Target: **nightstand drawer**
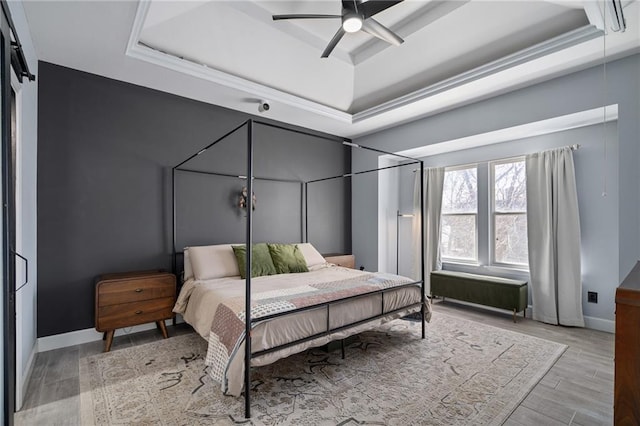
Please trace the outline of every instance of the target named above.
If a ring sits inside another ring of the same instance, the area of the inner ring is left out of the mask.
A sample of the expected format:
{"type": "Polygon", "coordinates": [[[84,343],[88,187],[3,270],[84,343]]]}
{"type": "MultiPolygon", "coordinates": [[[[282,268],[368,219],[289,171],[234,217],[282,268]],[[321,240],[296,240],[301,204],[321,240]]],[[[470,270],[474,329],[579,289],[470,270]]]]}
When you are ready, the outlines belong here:
{"type": "Polygon", "coordinates": [[[95,293],[95,326],[98,331],[105,332],[105,353],[110,350],[114,335],[116,329],[155,321],[164,338],[168,337],[166,326],[163,320],[172,318],[176,295],[176,280],[175,275],[157,270],[109,274],[98,276],[95,293]]]}
{"type": "Polygon", "coordinates": [[[172,310],[174,303],[174,297],[161,298],[99,307],[97,318],[96,329],[99,331],[104,331],[146,323],[172,318],[173,314],[172,310]]]}
{"type": "Polygon", "coordinates": [[[98,283],[97,291],[99,307],[131,302],[175,296],[175,277],[170,274],[138,277],[125,280],[121,279],[109,280],[105,280],[98,283]]]}
{"type": "Polygon", "coordinates": [[[326,261],[333,264],[344,267],[354,269],[355,267],[355,256],[351,254],[330,254],[328,255],[324,255],[326,261]]]}

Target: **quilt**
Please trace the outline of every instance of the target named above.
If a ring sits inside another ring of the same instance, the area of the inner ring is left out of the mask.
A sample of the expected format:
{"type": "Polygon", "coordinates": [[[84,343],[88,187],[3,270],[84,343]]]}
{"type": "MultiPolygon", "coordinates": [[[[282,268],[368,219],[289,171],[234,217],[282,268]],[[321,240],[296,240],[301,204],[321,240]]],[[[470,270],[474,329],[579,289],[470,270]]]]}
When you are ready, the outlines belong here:
{"type": "MultiPolygon", "coordinates": [[[[251,318],[259,320],[252,323],[252,330],[261,324],[260,318],[273,314],[340,300],[353,296],[363,295],[381,290],[387,290],[413,282],[409,278],[385,273],[368,273],[362,275],[328,282],[310,283],[299,286],[252,293],[251,318]]],[[[236,296],[224,300],[217,306],[209,335],[209,342],[206,363],[209,367],[209,374],[215,381],[221,384],[222,392],[239,395],[242,384],[242,378],[243,368],[230,368],[234,364],[243,362],[245,335],[245,296],[236,296]]],[[[398,300],[399,306],[385,306],[385,312],[415,303],[419,300],[419,291],[413,291],[411,300],[398,300]]],[[[312,335],[311,327],[302,327],[304,330],[297,330],[294,336],[289,336],[291,342],[312,335]]]]}

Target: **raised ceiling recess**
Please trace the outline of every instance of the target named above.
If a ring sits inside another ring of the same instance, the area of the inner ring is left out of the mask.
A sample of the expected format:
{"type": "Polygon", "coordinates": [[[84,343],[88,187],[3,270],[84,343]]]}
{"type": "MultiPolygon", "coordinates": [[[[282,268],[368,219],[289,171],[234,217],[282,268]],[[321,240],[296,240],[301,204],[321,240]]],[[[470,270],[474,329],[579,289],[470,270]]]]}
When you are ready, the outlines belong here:
{"type": "MultiPolygon", "coordinates": [[[[400,1],[374,14],[374,19],[405,42],[395,45],[364,31],[345,33],[326,58],[321,57],[340,25],[345,8],[342,0],[250,1],[237,0],[193,1],[145,0],[135,2],[32,1],[23,3],[36,49],[42,60],[255,114],[343,136],[354,137],[459,106],[596,64],[604,58],[602,35],[607,29],[606,56],[616,58],[639,51],[639,1],[622,0],[627,31],[612,31],[610,10],[601,5],[615,0],[512,0],[400,1]],[[273,15],[319,14],[336,15],[338,19],[292,19],[273,21],[273,15]],[[259,100],[269,100],[270,111],[258,112],[259,100]]],[[[361,10],[371,7],[357,0],[361,10]]]]}
{"type": "Polygon", "coordinates": [[[332,19],[292,19],[285,22],[274,21],[272,17],[282,15],[315,14],[341,16],[344,10],[341,0],[329,1],[215,1],[185,4],[178,2],[152,1],[148,7],[138,41],[148,47],[190,61],[351,114],[355,114],[498,59],[590,25],[584,9],[541,1],[488,2],[482,1],[404,1],[384,9],[374,16],[377,21],[406,41],[402,45],[394,46],[364,31],[346,33],[335,47],[336,55],[322,60],[321,55],[335,35],[340,22],[332,19]]]}

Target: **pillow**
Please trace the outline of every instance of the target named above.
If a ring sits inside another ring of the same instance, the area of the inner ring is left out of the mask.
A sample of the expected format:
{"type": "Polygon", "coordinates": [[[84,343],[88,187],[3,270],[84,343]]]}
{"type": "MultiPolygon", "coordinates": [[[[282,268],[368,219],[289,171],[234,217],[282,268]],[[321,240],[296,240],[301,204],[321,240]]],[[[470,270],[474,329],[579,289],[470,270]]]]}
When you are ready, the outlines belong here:
{"type": "Polygon", "coordinates": [[[230,244],[224,244],[222,245],[216,245],[193,247],[188,248],[189,258],[193,271],[194,277],[198,280],[204,280],[234,276],[240,275],[234,253],[230,244]]]}
{"type": "MultiPolygon", "coordinates": [[[[276,269],[273,263],[268,247],[266,243],[260,243],[258,244],[254,244],[252,250],[252,267],[251,276],[254,277],[276,274],[276,269]]],[[[246,248],[244,244],[239,246],[232,246],[241,278],[246,279],[246,248]]]]}
{"type": "Polygon", "coordinates": [[[307,263],[302,253],[295,244],[268,244],[269,251],[274,265],[278,274],[308,272],[307,263]]]}
{"type": "Polygon", "coordinates": [[[183,253],[183,282],[195,277],[194,276],[193,269],[190,261],[188,247],[185,247],[183,253]]]}
{"type": "Polygon", "coordinates": [[[301,252],[305,259],[307,264],[307,267],[310,268],[314,266],[321,265],[326,263],[326,261],[320,253],[313,247],[311,243],[301,243],[296,245],[301,252]]]}

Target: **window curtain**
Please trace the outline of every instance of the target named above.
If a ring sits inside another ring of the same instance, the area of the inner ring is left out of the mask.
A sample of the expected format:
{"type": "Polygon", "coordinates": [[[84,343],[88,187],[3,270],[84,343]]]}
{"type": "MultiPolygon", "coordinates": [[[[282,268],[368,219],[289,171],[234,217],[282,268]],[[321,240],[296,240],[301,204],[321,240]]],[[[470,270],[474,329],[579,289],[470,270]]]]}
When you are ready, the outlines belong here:
{"type": "Polygon", "coordinates": [[[583,327],[581,270],[580,255],[580,228],[576,184],[572,150],[568,147],[526,155],[527,217],[530,282],[532,294],[533,319],[551,324],[583,327]]]}
{"type": "Polygon", "coordinates": [[[413,250],[414,256],[413,269],[416,279],[420,279],[420,267],[424,266],[425,286],[426,295],[430,295],[430,271],[441,269],[440,250],[439,244],[440,234],[443,187],[445,170],[443,167],[425,169],[422,177],[419,170],[415,173],[414,184],[412,233],[413,237],[413,250]],[[421,234],[420,229],[421,219],[425,230],[425,263],[421,265],[420,252],[421,248],[420,239],[421,234]],[[424,203],[425,209],[423,218],[420,209],[420,178],[424,179],[424,203]]]}

